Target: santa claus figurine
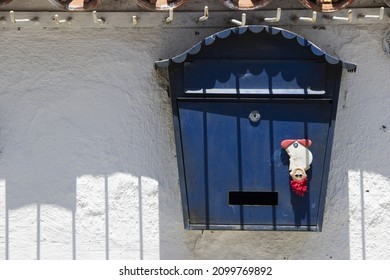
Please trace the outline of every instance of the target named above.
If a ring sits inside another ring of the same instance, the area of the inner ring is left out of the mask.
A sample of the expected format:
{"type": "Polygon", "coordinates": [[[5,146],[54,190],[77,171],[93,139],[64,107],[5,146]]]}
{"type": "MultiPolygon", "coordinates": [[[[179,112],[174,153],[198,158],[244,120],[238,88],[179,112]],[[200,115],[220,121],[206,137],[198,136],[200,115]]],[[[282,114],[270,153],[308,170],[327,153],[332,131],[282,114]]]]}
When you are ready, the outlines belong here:
{"type": "Polygon", "coordinates": [[[313,158],[312,154],[308,148],[311,146],[311,140],[307,139],[287,139],[281,142],[281,148],[285,149],[290,158],[289,159],[289,167],[290,175],[292,179],[290,182],[293,192],[299,196],[303,197],[306,192],[308,192],[307,183],[307,175],[306,170],[310,169],[309,168],[313,158]]]}

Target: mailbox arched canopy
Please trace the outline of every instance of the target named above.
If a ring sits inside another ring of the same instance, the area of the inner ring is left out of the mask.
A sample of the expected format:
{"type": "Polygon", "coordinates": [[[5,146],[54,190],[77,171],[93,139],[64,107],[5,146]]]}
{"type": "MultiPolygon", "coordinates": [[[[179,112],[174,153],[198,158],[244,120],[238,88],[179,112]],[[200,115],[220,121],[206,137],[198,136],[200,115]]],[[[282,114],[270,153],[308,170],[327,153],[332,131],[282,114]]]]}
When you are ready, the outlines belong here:
{"type": "Polygon", "coordinates": [[[260,25],[254,25],[250,26],[236,27],[221,31],[207,37],[193,46],[188,50],[170,59],[164,59],[156,62],[156,67],[165,68],[173,64],[178,64],[195,59],[268,59],[287,60],[291,59],[298,60],[322,60],[330,64],[337,64],[349,71],[356,72],[356,65],[351,63],[345,62],[327,53],[303,37],[285,29],[260,25]]]}

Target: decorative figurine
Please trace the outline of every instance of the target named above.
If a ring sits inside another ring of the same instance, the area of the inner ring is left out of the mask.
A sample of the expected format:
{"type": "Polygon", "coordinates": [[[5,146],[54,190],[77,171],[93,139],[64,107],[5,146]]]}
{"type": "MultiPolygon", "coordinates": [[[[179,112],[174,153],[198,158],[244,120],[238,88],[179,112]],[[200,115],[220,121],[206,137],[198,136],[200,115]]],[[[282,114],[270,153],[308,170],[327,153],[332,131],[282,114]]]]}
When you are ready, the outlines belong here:
{"type": "Polygon", "coordinates": [[[281,142],[281,147],[286,150],[286,151],[289,156],[289,167],[290,175],[292,179],[290,182],[293,192],[299,196],[303,197],[306,192],[308,192],[307,183],[307,175],[306,170],[310,169],[310,165],[312,162],[313,156],[309,149],[307,148],[311,146],[311,140],[307,139],[286,139],[281,142]]]}

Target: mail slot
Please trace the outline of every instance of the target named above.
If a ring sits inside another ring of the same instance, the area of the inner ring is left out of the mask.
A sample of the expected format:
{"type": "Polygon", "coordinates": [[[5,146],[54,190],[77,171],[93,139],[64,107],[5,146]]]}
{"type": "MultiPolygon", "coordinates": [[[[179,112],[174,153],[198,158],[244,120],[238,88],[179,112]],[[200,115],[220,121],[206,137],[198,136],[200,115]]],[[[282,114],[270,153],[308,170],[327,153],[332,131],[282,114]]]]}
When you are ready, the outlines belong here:
{"type": "Polygon", "coordinates": [[[225,30],[208,37],[186,52],[173,58],[156,62],[157,67],[168,67],[182,201],[185,227],[189,229],[260,230],[285,230],[320,231],[322,226],[328,176],[342,69],[354,72],[357,65],[344,62],[327,54],[303,38],[286,30],[265,26],[250,26],[225,30]]]}

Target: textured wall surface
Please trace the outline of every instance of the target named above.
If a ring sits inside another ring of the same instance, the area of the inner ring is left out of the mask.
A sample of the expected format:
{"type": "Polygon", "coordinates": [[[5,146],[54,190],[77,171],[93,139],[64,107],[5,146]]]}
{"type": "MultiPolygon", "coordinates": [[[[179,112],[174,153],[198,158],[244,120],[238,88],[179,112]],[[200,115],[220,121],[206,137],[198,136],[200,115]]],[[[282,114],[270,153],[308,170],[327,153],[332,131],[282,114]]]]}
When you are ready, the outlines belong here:
{"type": "Polygon", "coordinates": [[[390,119],[390,59],[382,51],[382,39],[386,26],[343,26],[317,30],[310,27],[286,28],[305,37],[330,53],[359,65],[357,74],[344,73],[342,84],[332,158],[323,233],[203,231],[184,231],[182,223],[182,214],[169,99],[166,93],[166,83],[156,73],[153,66],[155,59],[171,57],[184,51],[206,36],[221,29],[93,29],[58,29],[30,30],[4,29],[0,31],[0,62],[1,66],[0,87],[0,259],[332,259],[390,259],[390,167],[389,163],[390,119]]]}

